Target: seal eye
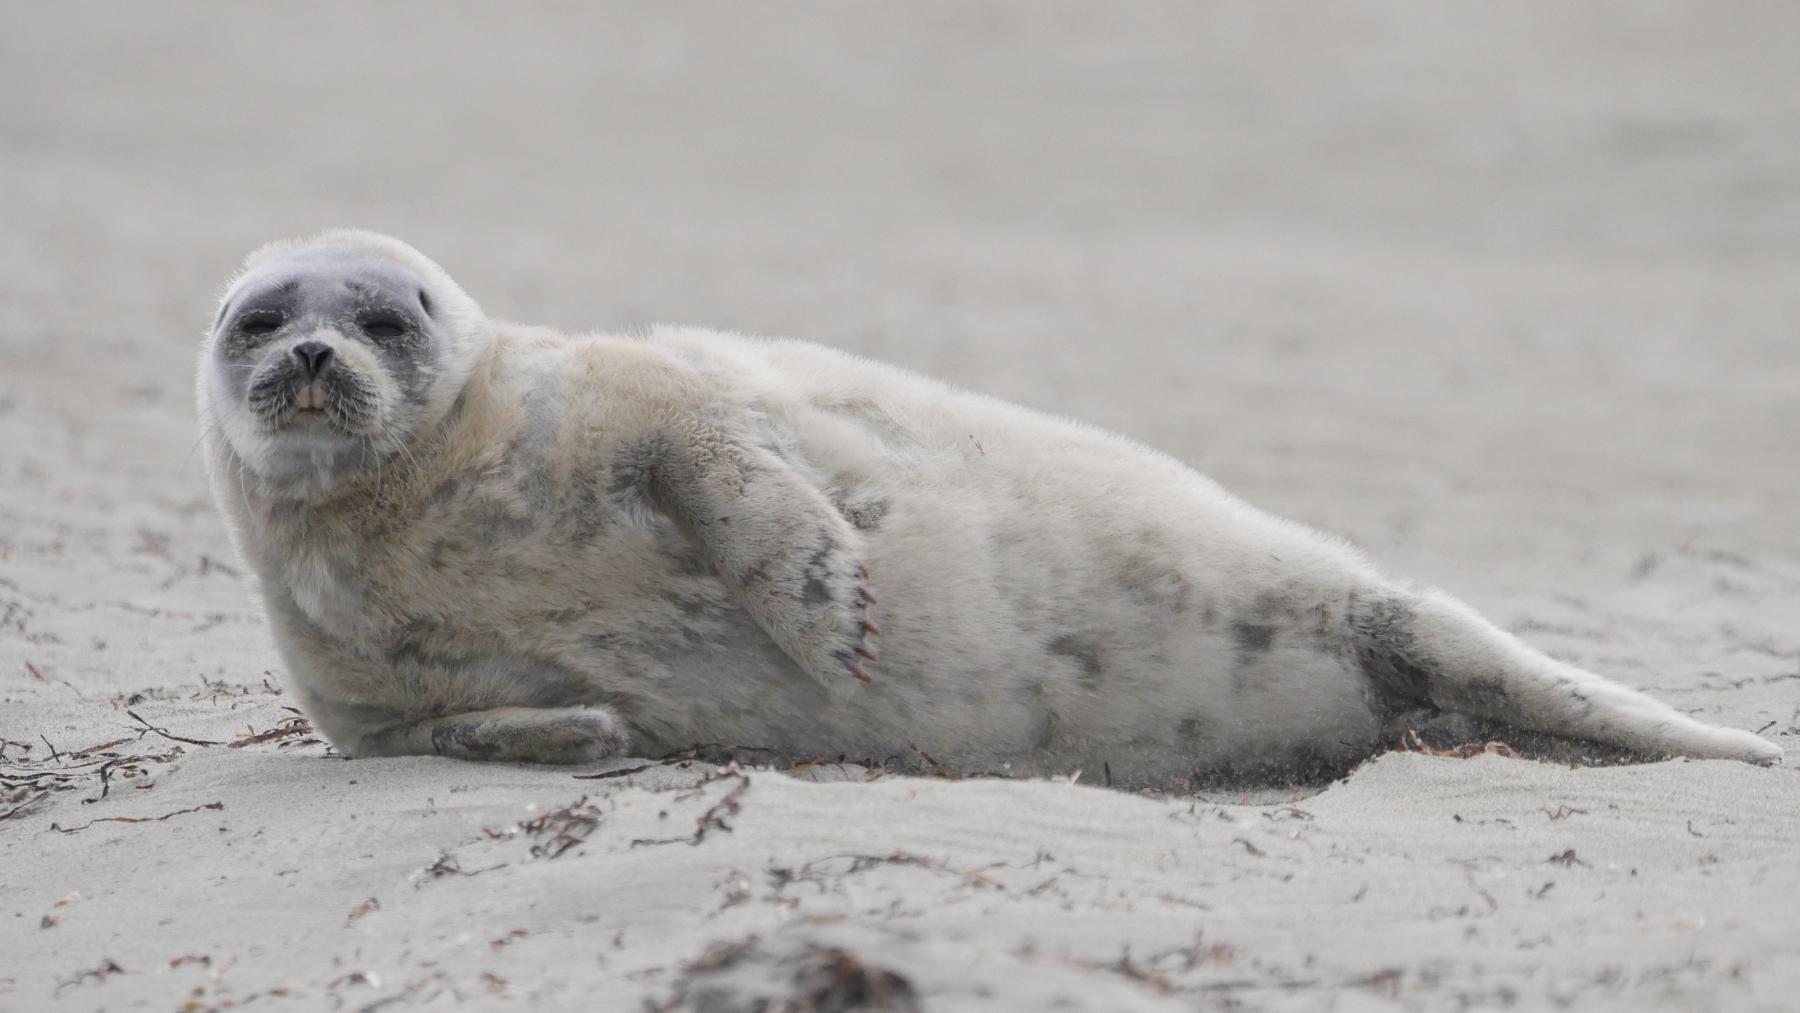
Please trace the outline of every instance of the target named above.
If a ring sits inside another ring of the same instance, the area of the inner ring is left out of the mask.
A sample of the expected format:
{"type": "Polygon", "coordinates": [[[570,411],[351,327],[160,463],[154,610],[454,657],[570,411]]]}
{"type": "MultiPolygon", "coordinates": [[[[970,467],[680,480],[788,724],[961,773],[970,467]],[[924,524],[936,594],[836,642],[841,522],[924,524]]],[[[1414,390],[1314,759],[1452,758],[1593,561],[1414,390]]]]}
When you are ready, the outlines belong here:
{"type": "Polygon", "coordinates": [[[364,319],[361,323],[361,329],[366,336],[375,339],[389,339],[399,337],[405,332],[406,328],[402,322],[392,316],[374,316],[364,319]]]}
{"type": "Polygon", "coordinates": [[[281,314],[271,311],[257,311],[245,315],[238,325],[239,332],[248,336],[262,336],[270,334],[279,329],[283,321],[281,314]]]}

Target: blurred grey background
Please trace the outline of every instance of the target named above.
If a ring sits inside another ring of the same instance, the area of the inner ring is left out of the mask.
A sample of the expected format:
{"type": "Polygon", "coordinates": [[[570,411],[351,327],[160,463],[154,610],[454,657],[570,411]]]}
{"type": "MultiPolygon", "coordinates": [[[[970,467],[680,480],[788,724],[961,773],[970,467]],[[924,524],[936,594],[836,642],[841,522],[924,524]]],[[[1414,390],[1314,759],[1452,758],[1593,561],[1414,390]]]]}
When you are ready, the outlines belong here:
{"type": "Polygon", "coordinates": [[[1398,567],[1475,592],[1573,581],[1608,586],[1671,545],[1800,557],[1790,500],[1800,408],[1795,326],[1800,303],[1800,8],[1790,3],[1389,3],[159,4],[10,2],[0,11],[0,477],[11,544],[72,534],[88,511],[200,510],[203,493],[191,447],[191,356],[227,273],[261,241],[341,224],[392,231],[439,259],[496,316],[600,330],[679,322],[814,339],[1124,431],[1193,462],[1256,502],[1352,536],[1398,567]]]}

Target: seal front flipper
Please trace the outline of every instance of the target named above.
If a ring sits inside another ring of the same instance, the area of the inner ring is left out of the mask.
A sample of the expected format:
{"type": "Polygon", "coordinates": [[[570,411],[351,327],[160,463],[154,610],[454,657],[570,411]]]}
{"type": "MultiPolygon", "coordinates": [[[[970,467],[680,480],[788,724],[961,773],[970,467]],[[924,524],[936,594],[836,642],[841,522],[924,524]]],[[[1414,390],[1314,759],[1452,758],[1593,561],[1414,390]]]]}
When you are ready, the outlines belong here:
{"type": "Polygon", "coordinates": [[[595,707],[538,708],[502,707],[393,724],[359,735],[345,751],[356,757],[433,754],[468,760],[569,764],[586,762],[626,754],[628,745],[626,730],[609,710],[595,707]]]}
{"type": "Polygon", "coordinates": [[[878,632],[867,611],[875,599],[868,589],[860,535],[804,473],[773,450],[711,421],[683,418],[621,448],[612,465],[615,494],[638,498],[677,523],[731,588],[743,609],[801,669],[835,692],[845,692],[854,680],[871,681],[864,663],[876,660],[871,638],[878,632]]]}

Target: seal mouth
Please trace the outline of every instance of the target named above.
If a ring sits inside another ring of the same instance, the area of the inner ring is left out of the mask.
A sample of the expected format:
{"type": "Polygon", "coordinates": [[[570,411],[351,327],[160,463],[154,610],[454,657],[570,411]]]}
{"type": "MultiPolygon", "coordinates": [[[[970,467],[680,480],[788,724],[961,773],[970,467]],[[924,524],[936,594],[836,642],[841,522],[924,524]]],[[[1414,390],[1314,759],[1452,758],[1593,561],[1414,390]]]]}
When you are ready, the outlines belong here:
{"type": "Polygon", "coordinates": [[[366,379],[346,369],[334,368],[321,377],[306,377],[287,360],[278,360],[277,364],[267,369],[252,382],[247,393],[247,401],[252,413],[267,431],[278,432],[299,424],[308,430],[320,425],[348,436],[366,435],[378,421],[378,400],[373,387],[366,379]]]}
{"type": "Polygon", "coordinates": [[[301,414],[321,414],[325,412],[327,404],[327,394],[324,384],[318,381],[312,381],[299,388],[296,394],[293,406],[295,412],[301,414]]]}

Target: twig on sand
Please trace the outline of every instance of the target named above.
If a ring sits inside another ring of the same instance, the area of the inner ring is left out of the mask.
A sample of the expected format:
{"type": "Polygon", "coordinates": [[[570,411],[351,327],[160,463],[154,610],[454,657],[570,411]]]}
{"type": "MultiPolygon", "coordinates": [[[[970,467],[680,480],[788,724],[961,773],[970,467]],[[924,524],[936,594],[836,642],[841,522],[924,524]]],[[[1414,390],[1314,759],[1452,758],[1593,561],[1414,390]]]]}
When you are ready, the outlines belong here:
{"type": "Polygon", "coordinates": [[[628,776],[646,771],[658,766],[666,765],[678,761],[670,760],[663,760],[653,763],[649,763],[631,767],[591,774],[580,774],[572,775],[574,779],[593,780],[613,779],[628,776]]]}
{"type": "Polygon", "coordinates": [[[68,688],[75,693],[78,698],[86,700],[86,696],[79,687],[65,679],[47,677],[32,661],[26,660],[24,664],[25,670],[38,682],[56,682],[68,688]]]}
{"type": "Polygon", "coordinates": [[[163,728],[151,724],[133,711],[128,709],[126,713],[143,727],[145,731],[157,734],[173,741],[205,747],[216,746],[224,743],[208,740],[200,740],[176,735],[163,728]]]}
{"type": "Polygon", "coordinates": [[[275,727],[262,733],[254,733],[238,738],[227,744],[229,748],[243,748],[248,746],[311,733],[314,728],[302,717],[286,718],[275,727]]]}
{"type": "Polygon", "coordinates": [[[1128,947],[1126,947],[1117,961],[1106,963],[1098,961],[1075,961],[1076,966],[1113,973],[1145,986],[1154,991],[1166,995],[1174,993],[1176,989],[1168,978],[1148,968],[1140,966],[1132,961],[1128,947]]]}
{"type": "Polygon", "coordinates": [[[98,818],[78,826],[65,828],[56,823],[52,823],[50,829],[65,834],[73,834],[86,829],[97,823],[110,822],[136,824],[165,821],[176,816],[208,810],[221,810],[225,807],[222,802],[214,802],[165,814],[161,816],[145,818],[117,817],[98,818]]]}
{"type": "Polygon", "coordinates": [[[1589,863],[1580,859],[1572,847],[1562,852],[1551,856],[1547,859],[1547,863],[1559,864],[1565,867],[1572,867],[1576,865],[1591,868],[1589,863]]]}
{"type": "Polygon", "coordinates": [[[735,816],[740,810],[740,800],[750,786],[750,779],[747,773],[734,761],[697,782],[694,786],[696,793],[715,781],[736,779],[738,783],[717,802],[706,810],[696,821],[696,831],[689,837],[653,839],[633,839],[629,847],[682,843],[696,846],[702,843],[708,832],[714,829],[729,833],[733,828],[724,821],[727,816],[735,816]]]}
{"type": "Polygon", "coordinates": [[[25,800],[12,808],[0,813],[0,821],[15,817],[49,797],[51,789],[43,789],[37,794],[25,800]]]}
{"type": "Polygon", "coordinates": [[[424,882],[444,878],[448,876],[472,877],[491,871],[506,867],[507,862],[474,870],[466,870],[462,868],[458,859],[448,851],[441,851],[438,858],[430,865],[420,870],[413,875],[415,889],[421,887],[424,882]]]}
{"type": "Polygon", "coordinates": [[[115,974],[129,973],[112,959],[104,959],[97,968],[85,970],[61,982],[56,986],[55,993],[58,994],[66,988],[78,985],[91,978],[102,981],[115,974]]]}
{"type": "Polygon", "coordinates": [[[573,779],[590,780],[600,780],[620,778],[643,772],[657,767],[673,765],[685,765],[697,759],[709,757],[722,757],[722,759],[708,761],[725,765],[735,763],[740,752],[754,752],[776,754],[782,752],[774,748],[706,743],[697,743],[692,746],[655,758],[652,762],[628,768],[589,774],[572,774],[573,779]]]}
{"type": "MultiPolygon", "coordinates": [[[[842,853],[820,856],[796,868],[770,867],[767,872],[777,893],[794,882],[821,883],[825,875],[842,876],[854,875],[880,866],[906,866],[957,877],[967,887],[977,887],[1004,892],[1008,886],[989,874],[994,869],[1023,867],[1010,862],[1000,861],[969,869],[956,868],[943,861],[898,850],[885,855],[842,853]],[[849,866],[840,872],[820,871],[820,865],[848,860],[849,866]]],[[[1054,876],[1027,893],[1034,894],[1046,889],[1056,881],[1054,876]]],[[[1078,876],[1083,874],[1065,868],[1064,873],[1078,876]]]]}

